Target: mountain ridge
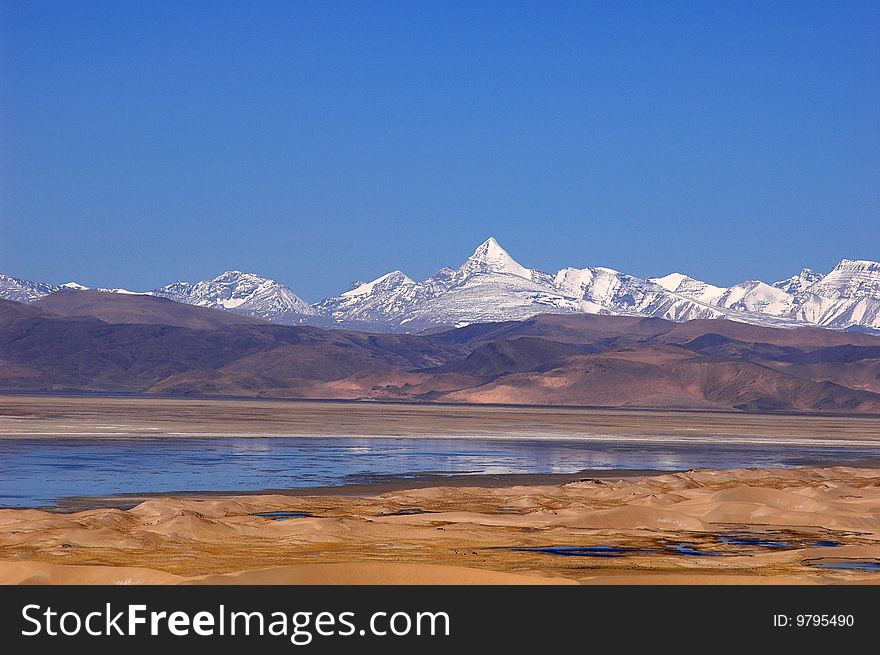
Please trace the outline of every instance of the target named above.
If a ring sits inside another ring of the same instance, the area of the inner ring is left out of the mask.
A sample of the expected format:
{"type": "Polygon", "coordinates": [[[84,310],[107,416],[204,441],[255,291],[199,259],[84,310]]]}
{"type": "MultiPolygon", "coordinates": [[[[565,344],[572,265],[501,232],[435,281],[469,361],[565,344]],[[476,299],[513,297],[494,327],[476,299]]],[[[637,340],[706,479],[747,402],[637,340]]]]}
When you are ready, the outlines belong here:
{"type": "Polygon", "coordinates": [[[185,305],[157,297],[121,295],[68,289],[31,305],[0,299],[0,389],[25,391],[132,392],[153,394],[269,397],[623,407],[880,414],[880,337],[811,327],[780,329],[716,319],[680,323],[656,318],[547,313],[525,320],[454,328],[427,334],[380,334],[256,321],[217,309],[185,305]],[[52,312],[60,300],[68,301],[69,317],[52,312]],[[91,307],[92,315],[80,315],[82,302],[91,307]],[[108,306],[126,311],[107,315],[108,306]],[[143,308],[161,309],[143,316],[143,308]]]}
{"type": "MultiPolygon", "coordinates": [[[[397,269],[368,282],[361,282],[341,294],[308,304],[285,285],[273,279],[237,270],[226,271],[214,278],[194,283],[179,281],[143,293],[120,289],[99,289],[114,293],[142,293],[284,324],[302,324],[392,332],[416,332],[427,329],[506,320],[523,320],[542,313],[644,316],[680,321],[723,318],[760,325],[787,327],[810,325],[836,329],[880,330],[880,262],[844,258],[825,276],[806,268],[787,279],[769,283],[752,279],[723,288],[677,272],[658,277],[640,278],[605,267],[564,268],[552,273],[524,267],[490,236],[457,268],[445,267],[425,280],[416,281],[397,269]]],[[[85,288],[74,283],[58,286],[0,275],[0,298],[29,304],[64,287],[85,288]]]]}

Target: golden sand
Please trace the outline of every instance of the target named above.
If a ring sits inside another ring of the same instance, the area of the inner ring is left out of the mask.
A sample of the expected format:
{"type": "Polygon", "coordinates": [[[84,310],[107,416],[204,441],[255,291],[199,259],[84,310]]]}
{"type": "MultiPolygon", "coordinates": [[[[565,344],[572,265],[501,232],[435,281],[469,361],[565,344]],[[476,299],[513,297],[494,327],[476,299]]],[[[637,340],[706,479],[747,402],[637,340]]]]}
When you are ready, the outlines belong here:
{"type": "Polygon", "coordinates": [[[879,573],[816,568],[815,563],[880,561],[880,473],[875,469],[837,468],[704,470],[633,479],[588,479],[561,485],[517,486],[498,488],[451,486],[396,491],[367,496],[256,495],[152,498],[129,510],[100,509],[64,514],[35,510],[0,510],[0,583],[284,583],[372,584],[677,583],[880,583],[879,573]],[[613,557],[560,555],[523,549],[549,546],[607,546],[633,549],[613,557]],[[253,514],[272,511],[307,512],[310,516],[276,520],[253,514]],[[699,553],[682,555],[677,548],[699,553]]]}

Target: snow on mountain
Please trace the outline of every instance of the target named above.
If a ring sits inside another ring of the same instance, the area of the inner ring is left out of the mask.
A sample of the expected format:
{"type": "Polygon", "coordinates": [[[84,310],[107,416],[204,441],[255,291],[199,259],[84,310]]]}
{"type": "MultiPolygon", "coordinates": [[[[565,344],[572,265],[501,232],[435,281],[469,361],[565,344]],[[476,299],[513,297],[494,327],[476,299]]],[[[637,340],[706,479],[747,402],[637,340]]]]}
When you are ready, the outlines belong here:
{"type": "Polygon", "coordinates": [[[542,278],[541,272],[525,269],[527,275],[488,270],[472,270],[470,259],[461,268],[454,270],[444,269],[419,285],[424,289],[419,302],[400,323],[410,326],[444,325],[526,319],[539,313],[569,313],[579,311],[579,304],[576,299],[562,293],[542,278]]]}
{"type": "Polygon", "coordinates": [[[150,292],[137,292],[122,288],[98,288],[97,291],[105,293],[114,293],[126,295],[155,295],[150,292]]]}
{"type": "Polygon", "coordinates": [[[804,268],[800,273],[784,280],[775,282],[772,286],[790,294],[796,294],[804,290],[815,282],[819,281],[823,276],[815,272],[808,268],[804,268]]]}
{"type": "Polygon", "coordinates": [[[487,274],[501,274],[510,275],[527,279],[532,279],[533,271],[524,267],[513,259],[499,244],[493,236],[482,243],[458,270],[462,277],[474,275],[482,273],[487,274]]]}
{"type": "Polygon", "coordinates": [[[578,312],[579,302],[555,288],[550,275],[521,266],[492,237],[478,246],[469,258],[457,269],[444,268],[428,279],[418,283],[398,271],[316,304],[315,308],[319,313],[328,315],[338,322],[362,321],[415,330],[430,326],[524,319],[539,313],[578,312]]]}
{"type": "Polygon", "coordinates": [[[310,305],[297,296],[287,287],[274,280],[253,274],[234,271],[227,271],[212,279],[193,283],[178,281],[151,292],[152,294],[183,303],[228,310],[238,314],[284,323],[299,323],[303,321],[303,317],[312,316],[315,312],[310,305]]]}
{"type": "MultiPolygon", "coordinates": [[[[522,320],[540,313],[586,313],[658,317],[678,321],[723,318],[766,325],[791,326],[808,324],[840,329],[880,329],[880,263],[866,260],[843,260],[824,277],[808,269],[771,285],[755,279],[723,288],[679,273],[644,280],[606,267],[564,268],[553,274],[525,267],[510,256],[494,238],[488,238],[459,268],[444,268],[420,283],[397,270],[310,306],[279,282],[250,273],[228,271],[215,278],[195,283],[179,281],[148,293],[190,304],[210,307],[282,323],[348,326],[363,329],[414,331],[433,326],[451,326],[490,321],[522,320]]],[[[74,282],[56,286],[0,275],[0,298],[28,303],[62,288],[87,288],[74,282]]],[[[115,293],[139,293],[121,289],[98,289],[115,293]]]]}
{"type": "MultiPolygon", "coordinates": [[[[584,313],[653,316],[680,321],[698,318],[740,317],[738,311],[719,308],[669,291],[659,284],[602,267],[580,269],[566,268],[553,275],[523,266],[511,257],[493,237],[484,242],[458,269],[445,268],[423,282],[415,282],[398,271],[314,305],[319,314],[329,315],[336,323],[357,322],[414,330],[430,326],[524,319],[540,313],[584,313]]],[[[728,290],[700,283],[703,288],[716,290],[716,296],[728,290]]]]}
{"type": "Polygon", "coordinates": [[[420,292],[418,285],[401,271],[394,271],[369,282],[360,284],[338,296],[326,299],[314,305],[313,310],[320,315],[328,316],[336,322],[395,323],[415,301],[420,292]]]}
{"type": "Polygon", "coordinates": [[[688,287],[689,282],[698,282],[679,273],[663,278],[645,280],[604,267],[581,269],[563,268],[554,279],[561,288],[574,293],[581,299],[584,310],[592,313],[640,315],[679,321],[725,317],[728,313],[689,297],[670,291],[669,286],[675,288],[688,287]],[[668,287],[657,282],[661,279],[668,287]]]}
{"type": "Polygon", "coordinates": [[[774,317],[783,322],[795,320],[792,314],[795,303],[794,296],[782,286],[794,288],[805,280],[810,271],[806,268],[800,275],[775,285],[770,285],[758,280],[747,281],[726,288],[713,285],[679,273],[673,273],[661,278],[650,278],[651,281],[680,296],[691,299],[714,308],[722,315],[749,322],[766,323],[776,323],[764,317],[774,317]]]}
{"type": "Polygon", "coordinates": [[[679,273],[646,280],[603,267],[565,268],[553,275],[526,267],[512,258],[493,237],[479,246],[463,265],[456,269],[446,268],[420,283],[397,271],[316,304],[314,310],[340,324],[355,321],[381,327],[413,330],[435,325],[457,325],[476,322],[525,319],[538,313],[587,313],[650,316],[679,321],[698,319],[724,318],[767,325],[790,326],[805,323],[842,327],[854,325],[874,326],[877,302],[863,297],[877,291],[873,262],[843,262],[827,277],[818,276],[807,269],[786,281],[772,285],[754,279],[728,287],[716,286],[679,273]],[[814,288],[825,295],[812,300],[799,289],[814,288]],[[836,296],[816,283],[827,279],[836,296]]]}
{"type": "Polygon", "coordinates": [[[381,291],[386,291],[402,285],[416,284],[413,280],[400,271],[394,271],[378,278],[370,282],[358,284],[348,291],[343,293],[342,296],[348,299],[362,298],[366,295],[381,291]]]}
{"type": "Polygon", "coordinates": [[[43,283],[29,281],[2,274],[0,274],[0,298],[22,303],[31,303],[57,290],[56,286],[43,283]]]}
{"type": "Polygon", "coordinates": [[[811,285],[806,291],[828,298],[859,298],[866,297],[880,300],[880,262],[844,259],[829,273],[811,285]]]}
{"type": "Polygon", "coordinates": [[[815,324],[826,327],[841,328],[856,326],[880,329],[880,262],[843,259],[831,272],[809,285],[795,297],[795,306],[791,316],[796,320],[815,324]]]}
{"type": "Polygon", "coordinates": [[[673,273],[661,278],[650,278],[649,281],[654,282],[669,291],[702,303],[713,304],[729,289],[715,286],[680,273],[673,273]]]}
{"type": "Polygon", "coordinates": [[[790,314],[794,300],[791,294],[760,281],[747,281],[730,287],[712,303],[718,306],[746,313],[753,313],[784,318],[790,314]]]}

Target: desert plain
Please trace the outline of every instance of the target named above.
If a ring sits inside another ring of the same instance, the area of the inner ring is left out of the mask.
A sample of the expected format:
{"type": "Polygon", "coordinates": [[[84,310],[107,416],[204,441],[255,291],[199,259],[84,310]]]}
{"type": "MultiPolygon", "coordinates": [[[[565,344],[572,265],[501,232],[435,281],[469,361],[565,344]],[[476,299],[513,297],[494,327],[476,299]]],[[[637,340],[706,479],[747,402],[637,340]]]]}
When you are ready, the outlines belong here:
{"type": "MultiPolygon", "coordinates": [[[[774,469],[693,470],[670,472],[601,471],[574,475],[474,478],[462,476],[436,484],[429,480],[361,487],[246,494],[224,493],[221,480],[213,493],[113,499],[93,499],[80,510],[0,509],[0,583],[94,583],[491,584],[746,583],[821,584],[880,583],[880,471],[864,465],[774,469]]],[[[14,395],[0,397],[0,437],[7,439],[184,437],[199,435],[437,435],[458,436],[504,434],[506,438],[667,439],[683,442],[767,443],[769,448],[801,443],[880,447],[880,421],[877,417],[772,415],[729,413],[333,403],[308,403],[14,395]]]]}

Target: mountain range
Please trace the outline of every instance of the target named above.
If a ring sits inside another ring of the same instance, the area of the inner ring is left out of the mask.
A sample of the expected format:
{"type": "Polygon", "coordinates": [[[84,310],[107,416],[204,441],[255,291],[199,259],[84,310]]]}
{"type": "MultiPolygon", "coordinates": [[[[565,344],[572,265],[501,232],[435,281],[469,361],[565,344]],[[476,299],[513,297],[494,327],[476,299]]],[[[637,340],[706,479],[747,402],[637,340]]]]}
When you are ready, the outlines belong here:
{"type": "MultiPolygon", "coordinates": [[[[420,283],[398,270],[311,305],[280,282],[251,273],[230,270],[213,279],[193,283],[181,281],[141,293],[281,324],[349,328],[379,332],[417,332],[427,329],[490,322],[524,320],[540,314],[584,314],[651,317],[680,322],[698,319],[727,319],[764,326],[791,327],[810,325],[843,330],[880,330],[880,262],[844,259],[827,275],[806,269],[787,279],[770,284],[755,279],[724,288],[677,273],[645,279],[604,267],[564,268],[553,274],[525,267],[512,258],[493,237],[487,240],[458,268],[444,268],[420,283]]],[[[63,289],[85,289],[76,283],[57,286],[0,275],[0,298],[29,304],[63,289]]],[[[125,289],[97,289],[106,293],[133,294],[125,289]]]]}
{"type": "Polygon", "coordinates": [[[457,328],[437,328],[419,334],[381,333],[280,324],[209,307],[194,306],[147,294],[113,293],[66,288],[29,304],[0,300],[0,390],[130,392],[156,394],[493,403],[880,414],[880,336],[811,327],[780,328],[753,325],[722,319],[697,319],[681,323],[650,317],[585,314],[542,314],[523,320],[473,324],[457,328]]]}

